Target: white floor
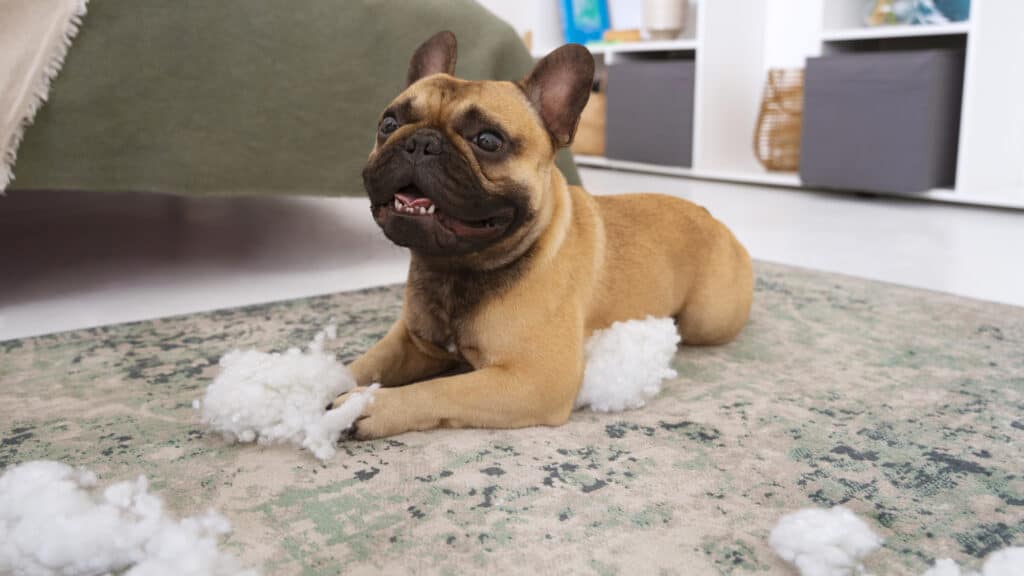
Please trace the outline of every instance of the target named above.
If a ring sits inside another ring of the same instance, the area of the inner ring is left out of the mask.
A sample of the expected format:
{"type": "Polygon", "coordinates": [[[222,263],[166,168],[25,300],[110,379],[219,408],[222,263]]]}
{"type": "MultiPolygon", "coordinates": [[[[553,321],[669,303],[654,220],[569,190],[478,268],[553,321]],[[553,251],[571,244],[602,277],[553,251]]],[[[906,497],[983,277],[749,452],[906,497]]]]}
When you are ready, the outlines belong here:
{"type": "MultiPolygon", "coordinates": [[[[407,255],[388,243],[372,223],[365,199],[194,199],[144,194],[80,194],[37,192],[0,196],[0,340],[74,329],[333,292],[402,281],[407,255]]],[[[663,192],[694,200],[732,227],[755,258],[850,274],[1024,306],[1024,266],[1020,266],[1024,235],[1024,212],[1019,212],[725,184],[600,170],[583,170],[584,182],[593,193],[663,192]]]]}

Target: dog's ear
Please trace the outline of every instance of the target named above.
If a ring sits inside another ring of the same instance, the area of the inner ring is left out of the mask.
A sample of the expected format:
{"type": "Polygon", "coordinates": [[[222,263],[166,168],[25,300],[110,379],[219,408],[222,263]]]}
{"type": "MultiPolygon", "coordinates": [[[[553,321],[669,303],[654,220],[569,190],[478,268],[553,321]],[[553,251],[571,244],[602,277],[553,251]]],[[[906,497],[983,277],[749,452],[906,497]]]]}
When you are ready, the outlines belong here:
{"type": "Polygon", "coordinates": [[[419,46],[411,58],[407,78],[407,86],[424,77],[440,73],[454,75],[457,56],[457,43],[455,35],[450,31],[443,31],[436,34],[419,46]]]}
{"type": "Polygon", "coordinates": [[[589,98],[593,82],[595,66],[592,54],[584,47],[578,44],[567,44],[557,49],[538,62],[530,73],[522,82],[522,86],[557,146],[568,146],[572,141],[583,109],[589,98]]]}

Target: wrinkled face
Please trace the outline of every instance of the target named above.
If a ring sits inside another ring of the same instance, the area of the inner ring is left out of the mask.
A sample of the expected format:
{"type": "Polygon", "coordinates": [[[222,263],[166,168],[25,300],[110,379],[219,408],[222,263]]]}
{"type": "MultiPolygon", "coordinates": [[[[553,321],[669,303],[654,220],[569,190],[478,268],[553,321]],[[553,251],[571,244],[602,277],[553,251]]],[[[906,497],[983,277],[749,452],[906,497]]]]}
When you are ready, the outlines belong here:
{"type": "Polygon", "coordinates": [[[512,82],[470,82],[439,74],[418,81],[396,98],[380,117],[376,145],[362,174],[374,217],[390,240],[424,254],[456,256],[474,252],[513,238],[532,221],[550,174],[555,148],[522,90],[512,82]]]}
{"type": "Polygon", "coordinates": [[[468,81],[455,78],[456,40],[450,32],[440,32],[419,46],[410,63],[406,89],[383,111],[377,126],[376,142],[363,173],[364,185],[371,201],[373,217],[389,239],[415,253],[435,257],[460,257],[473,254],[485,260],[535,239],[537,228],[544,225],[546,202],[556,148],[569,144],[589,93],[593,75],[593,59],[583,46],[567,45],[541,60],[522,82],[468,81]]]}

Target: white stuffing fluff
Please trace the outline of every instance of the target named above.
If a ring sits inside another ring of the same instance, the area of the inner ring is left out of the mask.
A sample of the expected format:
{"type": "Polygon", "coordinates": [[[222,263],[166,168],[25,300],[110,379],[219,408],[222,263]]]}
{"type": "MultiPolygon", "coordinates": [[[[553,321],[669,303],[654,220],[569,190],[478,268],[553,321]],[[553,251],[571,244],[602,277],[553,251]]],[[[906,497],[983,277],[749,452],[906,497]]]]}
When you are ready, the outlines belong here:
{"type": "Polygon", "coordinates": [[[852,511],[840,506],[829,509],[805,509],[784,516],[770,533],[769,542],[771,546],[780,557],[796,566],[802,576],[846,576],[861,570],[861,559],[880,547],[882,540],[859,518],[852,511]]]}
{"type": "Polygon", "coordinates": [[[615,323],[609,328],[594,332],[587,341],[585,347],[585,369],[582,384],[575,403],[576,408],[588,407],[596,412],[615,412],[639,408],[660,392],[662,381],[676,376],[677,372],[670,367],[681,338],[672,319],[648,317],[644,320],[633,320],[615,323]]]}
{"type": "Polygon", "coordinates": [[[162,500],[149,492],[145,477],[113,484],[101,491],[96,485],[96,474],[53,461],[33,461],[8,469],[0,478],[0,574],[15,574],[27,576],[106,574],[116,572],[131,576],[202,576],[255,575],[254,571],[242,569],[234,557],[218,549],[218,538],[230,531],[230,524],[224,517],[212,511],[204,515],[176,521],[166,515],[162,500]]]}
{"type": "MultiPolygon", "coordinates": [[[[796,566],[801,576],[844,576],[863,573],[862,560],[881,546],[882,540],[855,514],[841,505],[830,509],[808,508],[784,516],[770,533],[769,542],[771,546],[780,557],[796,566]]],[[[973,572],[964,573],[953,559],[940,559],[921,576],[1024,576],[1024,547],[1012,547],[993,552],[985,561],[981,573],[973,572]]]]}
{"type": "Polygon", "coordinates": [[[961,576],[961,571],[957,563],[951,559],[942,559],[936,561],[935,565],[926,571],[922,576],[961,576]]]}
{"type": "Polygon", "coordinates": [[[336,337],[333,324],[317,334],[305,352],[293,347],[284,353],[267,353],[254,350],[229,352],[220,359],[221,372],[207,388],[203,398],[194,403],[204,424],[220,433],[230,442],[257,442],[263,445],[289,443],[308,449],[320,460],[331,459],[336,452],[336,444],[342,432],[349,428],[373,398],[377,385],[371,386],[366,392],[354,394],[344,405],[335,410],[325,411],[326,407],[339,395],[355,387],[355,382],[346,367],[323,349],[324,340],[336,337]]]}
{"type": "Polygon", "coordinates": [[[1024,572],[1024,547],[1012,547],[1000,550],[993,553],[987,558],[983,566],[982,572],[982,576],[1021,576],[1024,572]]]}
{"type": "Polygon", "coordinates": [[[962,573],[960,568],[954,560],[950,559],[937,560],[935,565],[921,576],[981,576],[1019,576],[1024,575],[1024,547],[1011,547],[994,552],[988,556],[983,565],[981,573],[973,572],[962,573]]]}

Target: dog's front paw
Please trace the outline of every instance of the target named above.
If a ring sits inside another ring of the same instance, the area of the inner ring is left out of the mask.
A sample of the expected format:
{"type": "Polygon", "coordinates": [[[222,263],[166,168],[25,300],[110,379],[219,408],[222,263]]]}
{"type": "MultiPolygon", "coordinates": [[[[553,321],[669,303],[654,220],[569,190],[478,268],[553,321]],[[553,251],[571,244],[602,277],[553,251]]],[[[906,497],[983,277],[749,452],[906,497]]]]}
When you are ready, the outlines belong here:
{"type": "Polygon", "coordinates": [[[329,410],[339,408],[346,402],[355,395],[361,393],[365,393],[369,390],[369,386],[358,386],[350,390],[337,396],[327,408],[329,410]]]}
{"type": "MultiPolygon", "coordinates": [[[[407,431],[427,428],[423,426],[417,426],[410,408],[402,399],[402,389],[379,389],[373,392],[373,398],[353,424],[349,433],[351,437],[362,440],[381,438],[400,434],[407,431]]],[[[367,387],[357,387],[349,392],[338,396],[332,404],[332,408],[336,408],[342,405],[354,394],[367,391],[367,387]]]]}

